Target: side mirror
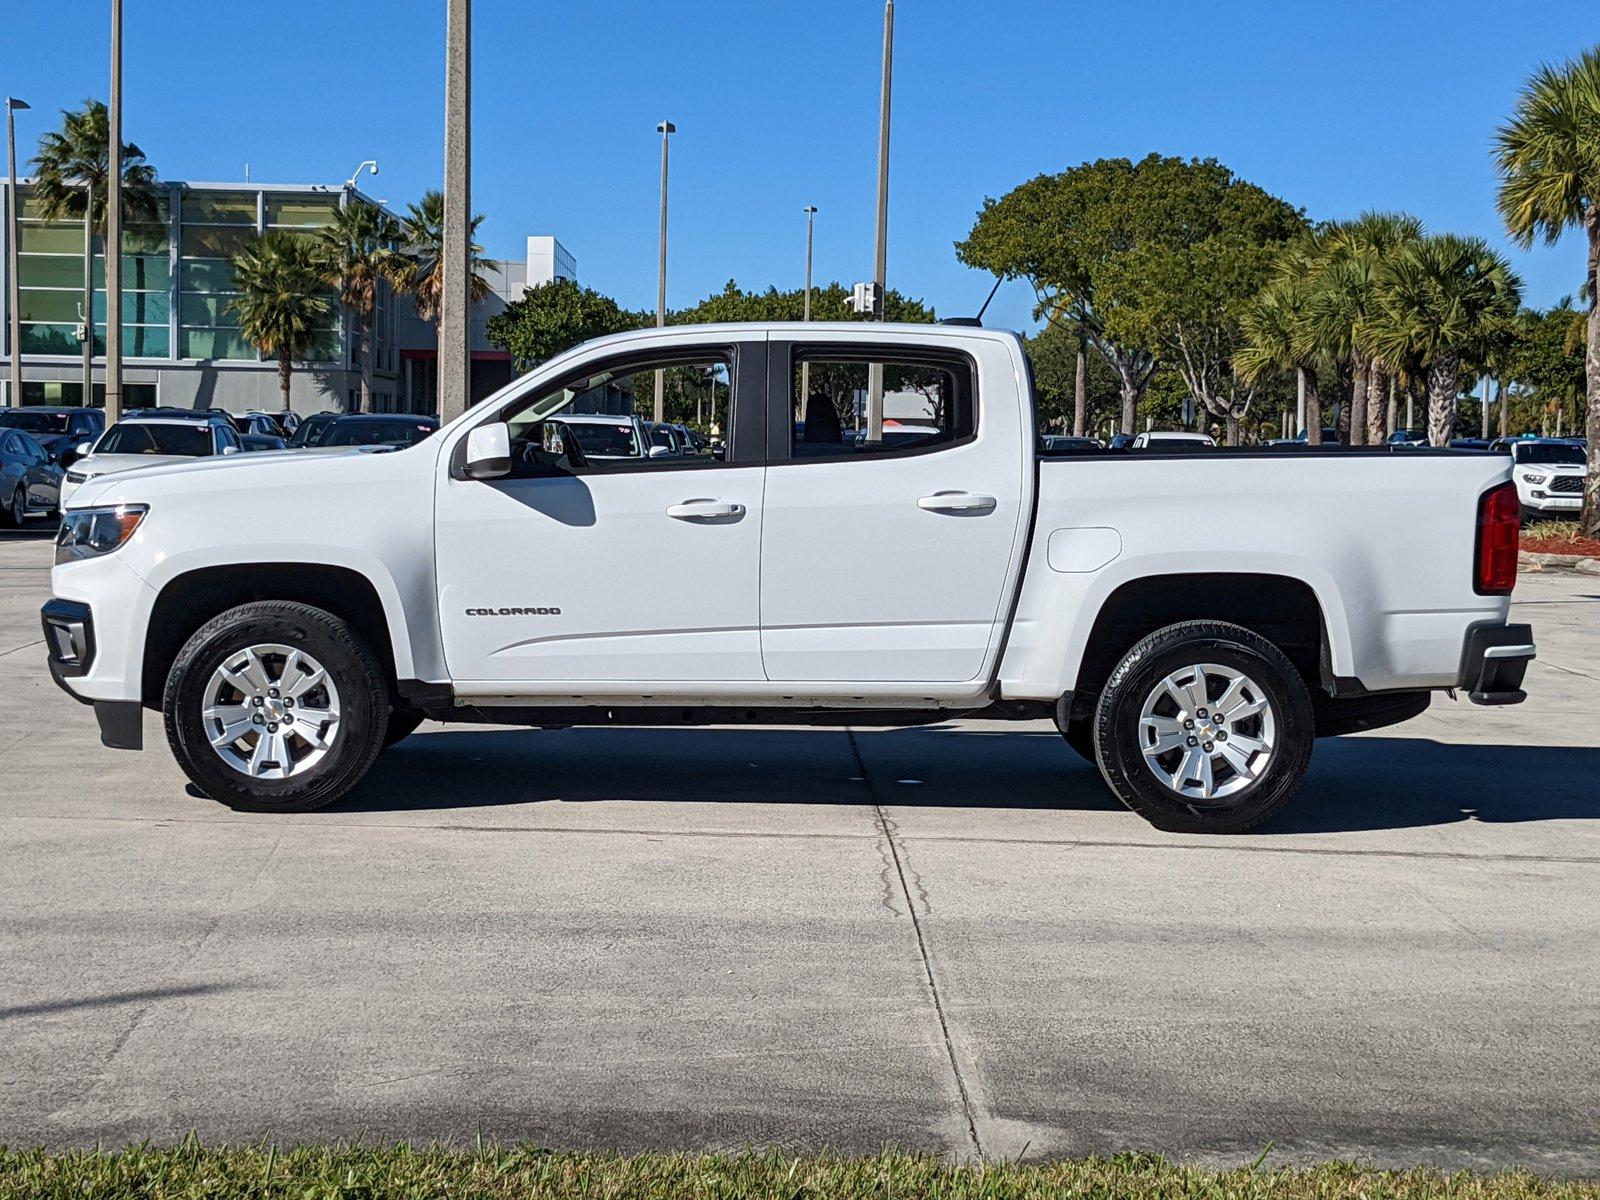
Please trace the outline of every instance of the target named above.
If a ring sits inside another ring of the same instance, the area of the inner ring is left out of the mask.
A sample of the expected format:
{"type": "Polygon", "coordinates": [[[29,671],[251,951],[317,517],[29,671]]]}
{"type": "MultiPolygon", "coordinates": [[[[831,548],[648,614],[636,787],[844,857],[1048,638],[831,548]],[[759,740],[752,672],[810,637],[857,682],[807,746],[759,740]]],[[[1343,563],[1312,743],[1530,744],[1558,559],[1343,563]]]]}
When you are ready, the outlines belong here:
{"type": "Polygon", "coordinates": [[[232,445],[225,445],[221,452],[224,456],[237,454],[241,451],[241,447],[232,445]]]}
{"type": "Polygon", "coordinates": [[[511,453],[509,427],[503,422],[493,422],[471,429],[468,435],[464,468],[466,476],[471,479],[484,480],[503,477],[511,471],[511,453]]]}
{"type": "Polygon", "coordinates": [[[78,457],[86,457],[92,453],[93,441],[85,441],[78,444],[71,452],[78,457]]]}
{"type": "Polygon", "coordinates": [[[670,447],[655,445],[650,448],[648,455],[651,458],[661,458],[671,456],[673,452],[670,447]]]}

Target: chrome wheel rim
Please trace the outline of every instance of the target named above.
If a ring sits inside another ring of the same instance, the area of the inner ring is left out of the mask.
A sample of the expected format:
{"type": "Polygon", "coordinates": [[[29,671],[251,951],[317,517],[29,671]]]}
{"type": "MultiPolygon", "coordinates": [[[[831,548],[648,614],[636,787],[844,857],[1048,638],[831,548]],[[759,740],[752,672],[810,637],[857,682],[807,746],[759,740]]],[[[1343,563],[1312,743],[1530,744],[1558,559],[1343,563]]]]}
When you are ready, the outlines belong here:
{"type": "Polygon", "coordinates": [[[1188,801],[1208,804],[1231,797],[1257,783],[1271,765],[1276,743],[1277,724],[1275,711],[1267,692],[1245,673],[1219,664],[1203,663],[1176,670],[1157,683],[1145,700],[1139,716],[1139,744],[1144,763],[1159,782],[1188,801]]]}
{"type": "Polygon", "coordinates": [[[201,716],[206,735],[216,754],[231,768],[254,779],[286,779],[308,772],[329,752],[336,738],[342,717],[338,689],[321,663],[301,649],[279,644],[256,644],[230,653],[212,674],[205,688],[201,716]]]}

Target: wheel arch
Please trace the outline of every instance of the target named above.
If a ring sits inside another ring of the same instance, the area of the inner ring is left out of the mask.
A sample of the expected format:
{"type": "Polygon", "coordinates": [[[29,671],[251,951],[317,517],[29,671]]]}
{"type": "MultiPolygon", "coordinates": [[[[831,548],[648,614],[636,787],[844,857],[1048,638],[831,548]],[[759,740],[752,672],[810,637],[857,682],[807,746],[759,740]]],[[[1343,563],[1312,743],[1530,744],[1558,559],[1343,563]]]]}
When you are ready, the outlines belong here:
{"type": "Polygon", "coordinates": [[[315,606],[348,621],[368,643],[384,667],[391,682],[413,674],[405,614],[389,580],[376,580],[350,567],[324,563],[274,561],[203,566],[178,574],[163,584],[153,603],[144,647],[141,676],[141,701],[148,707],[159,709],[165,678],[180,649],[200,626],[220,613],[244,603],[266,600],[294,601],[315,606]]]}

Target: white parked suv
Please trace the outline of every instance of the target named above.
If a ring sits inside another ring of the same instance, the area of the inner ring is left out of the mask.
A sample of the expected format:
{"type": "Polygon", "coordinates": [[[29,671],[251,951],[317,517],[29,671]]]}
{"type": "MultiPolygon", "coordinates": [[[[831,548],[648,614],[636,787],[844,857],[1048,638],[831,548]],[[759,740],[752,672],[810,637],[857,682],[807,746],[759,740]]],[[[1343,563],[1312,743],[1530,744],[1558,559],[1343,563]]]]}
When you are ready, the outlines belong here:
{"type": "Polygon", "coordinates": [[[1500,444],[1513,458],[1512,478],[1517,490],[1522,519],[1576,515],[1581,508],[1587,471],[1586,455],[1582,447],[1572,442],[1549,439],[1519,439],[1500,444]]]}
{"type": "Polygon", "coordinates": [[[1505,457],[1437,449],[1398,456],[1381,447],[1308,458],[1293,448],[1039,457],[1031,374],[1019,337],[972,327],[778,323],[649,329],[596,340],[552,359],[413,446],[382,454],[256,455],[99,477],[79,486],[64,515],[44,623],[52,673],[71,694],[93,705],[106,745],[141,748],[143,711],[158,710],[178,763],[203,793],[237,809],[284,811],[326,806],[357,785],[381,750],[429,719],[539,726],[729,724],[910,725],[962,716],[1054,722],[1121,800],[1165,830],[1232,833],[1259,824],[1288,800],[1306,771],[1315,738],[1391,724],[1422,712],[1437,691],[1460,688],[1477,704],[1516,703],[1534,647],[1529,626],[1506,624],[1518,553],[1517,501],[1505,457]],[[645,379],[659,369],[728,378],[711,418],[727,435],[722,455],[593,459],[562,424],[574,400],[622,378],[645,379]],[[849,397],[873,369],[929,398],[928,433],[912,442],[873,441],[794,421],[803,374],[849,397]]]}
{"type": "Polygon", "coordinates": [[[239,454],[242,448],[240,438],[226,416],[202,414],[195,416],[131,416],[115,423],[79,456],[66,471],[61,488],[62,506],[78,488],[102,475],[184,462],[190,459],[239,454]]]}
{"type": "Polygon", "coordinates": [[[1130,448],[1137,449],[1152,448],[1166,450],[1189,448],[1215,447],[1216,443],[1209,435],[1182,431],[1148,431],[1137,434],[1130,448]]]}

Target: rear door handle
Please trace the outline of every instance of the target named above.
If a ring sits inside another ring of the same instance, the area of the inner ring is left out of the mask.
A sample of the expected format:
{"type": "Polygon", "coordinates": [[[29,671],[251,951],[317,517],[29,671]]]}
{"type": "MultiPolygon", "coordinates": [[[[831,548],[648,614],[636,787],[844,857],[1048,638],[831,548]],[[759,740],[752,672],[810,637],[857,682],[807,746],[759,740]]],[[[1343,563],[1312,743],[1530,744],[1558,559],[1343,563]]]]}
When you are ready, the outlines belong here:
{"type": "Polygon", "coordinates": [[[918,507],[926,511],[960,513],[978,513],[992,511],[998,504],[993,496],[974,494],[963,492],[941,492],[932,495],[920,497],[917,502],[918,507]]]}
{"type": "Polygon", "coordinates": [[[693,499],[668,506],[665,511],[668,516],[675,519],[688,521],[726,519],[740,519],[747,509],[742,504],[708,499],[693,499]]]}

